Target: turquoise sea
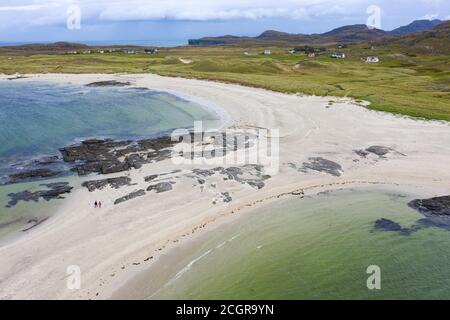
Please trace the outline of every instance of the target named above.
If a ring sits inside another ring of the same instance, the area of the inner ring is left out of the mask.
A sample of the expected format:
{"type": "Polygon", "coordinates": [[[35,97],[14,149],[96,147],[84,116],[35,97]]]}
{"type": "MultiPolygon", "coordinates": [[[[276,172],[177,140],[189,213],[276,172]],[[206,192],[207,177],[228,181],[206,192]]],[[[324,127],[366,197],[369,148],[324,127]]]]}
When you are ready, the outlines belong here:
{"type": "MultiPolygon", "coordinates": [[[[236,221],[205,234],[195,241],[164,256],[151,268],[129,284],[133,289],[132,298],[160,299],[450,299],[450,231],[439,228],[423,228],[408,235],[392,231],[374,230],[374,223],[377,219],[386,218],[401,224],[405,228],[413,226],[423,216],[406,205],[415,196],[397,189],[372,188],[333,191],[299,199],[283,200],[245,214],[236,221]],[[369,290],[367,286],[367,268],[372,265],[380,266],[381,290],[369,290]]],[[[117,297],[129,295],[131,291],[119,291],[117,297]]]]}
{"type": "MultiPolygon", "coordinates": [[[[153,137],[177,128],[191,128],[195,120],[204,120],[205,126],[214,127],[221,124],[218,116],[202,106],[171,94],[141,88],[125,87],[88,87],[81,85],[58,84],[45,82],[14,80],[0,82],[0,177],[16,172],[31,159],[49,155],[59,155],[58,148],[88,138],[134,139],[153,137]]],[[[34,203],[25,203],[21,202],[11,209],[3,207],[9,200],[8,193],[42,188],[39,182],[0,186],[0,235],[17,226],[14,221],[22,220],[39,215],[41,210],[45,215],[52,207],[57,206],[57,201],[34,203]]],[[[71,177],[57,178],[56,181],[65,181],[71,177]]]]}

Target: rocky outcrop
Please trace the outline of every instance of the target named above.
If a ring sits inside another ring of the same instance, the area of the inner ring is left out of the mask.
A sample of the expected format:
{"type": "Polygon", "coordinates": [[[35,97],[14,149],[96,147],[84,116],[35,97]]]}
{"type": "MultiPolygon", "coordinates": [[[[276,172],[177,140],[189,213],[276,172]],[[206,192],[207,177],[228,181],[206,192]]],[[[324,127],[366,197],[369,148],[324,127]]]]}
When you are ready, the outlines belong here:
{"type": "Polygon", "coordinates": [[[450,195],[448,196],[444,196],[427,199],[417,199],[410,202],[407,204],[413,209],[417,210],[426,216],[446,216],[450,217],[450,195]]]}
{"type": "Polygon", "coordinates": [[[382,218],[376,221],[374,225],[374,229],[378,230],[389,231],[398,232],[404,235],[408,235],[412,233],[413,231],[414,230],[408,228],[404,228],[398,223],[388,219],[382,218]]]}
{"type": "Polygon", "coordinates": [[[170,191],[174,188],[172,186],[173,182],[162,182],[152,185],[150,185],[147,189],[147,191],[153,191],[153,190],[157,193],[161,193],[165,192],[170,191]]]}
{"type": "Polygon", "coordinates": [[[389,154],[394,154],[403,156],[407,156],[406,155],[401,153],[394,149],[390,147],[382,146],[371,146],[363,150],[355,150],[354,152],[361,157],[364,158],[368,157],[371,154],[377,156],[379,157],[377,158],[385,158],[389,154]]]}
{"type": "Polygon", "coordinates": [[[130,200],[138,197],[143,196],[146,194],[145,190],[141,189],[136,191],[135,191],[115,200],[114,205],[116,205],[130,200]]]}
{"type": "Polygon", "coordinates": [[[16,183],[20,182],[29,181],[38,178],[47,178],[56,176],[62,173],[59,171],[54,171],[50,169],[44,168],[38,168],[40,169],[35,169],[27,170],[17,173],[13,174],[9,176],[8,183],[16,183]]]}
{"type": "Polygon", "coordinates": [[[291,163],[290,166],[297,169],[297,170],[302,172],[313,171],[321,172],[335,176],[341,176],[343,172],[343,169],[341,165],[335,162],[319,157],[313,157],[308,159],[308,162],[304,162],[300,168],[298,169],[296,165],[291,163]]]}
{"type": "Polygon", "coordinates": [[[21,192],[15,193],[10,193],[8,196],[12,199],[8,203],[6,207],[11,207],[15,205],[20,201],[33,201],[37,202],[41,198],[47,201],[54,199],[63,199],[62,194],[70,193],[73,188],[66,182],[57,182],[59,183],[54,183],[43,185],[50,189],[46,190],[41,190],[33,192],[26,190],[21,192]]]}
{"type": "Polygon", "coordinates": [[[424,228],[430,228],[428,227],[450,230],[450,196],[444,196],[427,199],[417,199],[408,203],[408,206],[418,211],[425,216],[419,220],[410,228],[402,228],[399,224],[387,219],[380,219],[375,222],[375,229],[378,229],[388,231],[397,231],[405,235],[408,235],[424,228]]]}
{"type": "Polygon", "coordinates": [[[128,86],[132,84],[129,82],[122,82],[115,80],[109,80],[107,81],[99,81],[87,84],[85,85],[88,87],[97,87],[114,86],[119,87],[128,86]]]}
{"type": "Polygon", "coordinates": [[[174,144],[169,137],[160,137],[160,138],[140,140],[135,142],[129,140],[125,141],[103,140],[94,139],[86,140],[79,144],[66,147],[59,149],[65,162],[74,164],[72,170],[80,175],[85,175],[95,173],[107,174],[127,171],[133,168],[137,169],[141,168],[143,164],[168,159],[171,155],[171,150],[166,149],[174,144]],[[119,160],[124,156],[124,160],[119,160]]]}
{"type": "Polygon", "coordinates": [[[120,177],[112,178],[97,180],[86,181],[82,183],[82,186],[87,188],[90,192],[92,192],[96,190],[100,190],[107,186],[109,186],[115,189],[117,189],[123,186],[130,185],[131,181],[130,177],[122,176],[120,177]]]}

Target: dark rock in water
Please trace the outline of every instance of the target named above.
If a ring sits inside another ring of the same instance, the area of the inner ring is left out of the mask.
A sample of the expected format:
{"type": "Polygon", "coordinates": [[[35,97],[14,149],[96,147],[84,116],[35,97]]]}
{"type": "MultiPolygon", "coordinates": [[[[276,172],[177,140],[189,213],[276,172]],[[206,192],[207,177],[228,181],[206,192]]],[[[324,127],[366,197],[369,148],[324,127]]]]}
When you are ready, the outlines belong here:
{"type": "Polygon", "coordinates": [[[408,203],[408,206],[418,211],[427,216],[450,216],[450,195],[448,196],[444,196],[427,199],[417,199],[412,201],[408,203]]]}
{"type": "Polygon", "coordinates": [[[59,171],[55,171],[45,168],[41,168],[39,169],[34,169],[28,170],[13,174],[9,176],[9,183],[14,183],[21,182],[33,179],[34,178],[46,178],[56,176],[62,173],[59,171]]]}
{"type": "Polygon", "coordinates": [[[445,229],[450,231],[450,216],[431,216],[429,217],[423,218],[419,220],[418,220],[416,224],[417,228],[432,227],[438,228],[445,229]]]}
{"type": "Polygon", "coordinates": [[[140,150],[147,150],[152,149],[156,151],[162,150],[162,149],[173,146],[173,145],[178,142],[171,140],[173,139],[169,136],[163,136],[158,138],[150,139],[146,139],[138,141],[137,143],[140,147],[140,150]]]}
{"type": "Polygon", "coordinates": [[[310,170],[322,172],[335,176],[341,176],[341,175],[343,171],[342,167],[339,164],[329,160],[319,157],[314,157],[312,158],[308,158],[309,162],[307,162],[303,163],[302,169],[303,171],[310,170]]]}
{"type": "Polygon", "coordinates": [[[152,185],[150,185],[147,189],[147,191],[150,191],[155,190],[156,193],[161,193],[169,191],[173,189],[172,184],[169,182],[162,182],[152,185]]]}
{"type": "Polygon", "coordinates": [[[90,192],[92,192],[98,189],[99,190],[109,185],[111,187],[117,189],[121,187],[126,185],[130,185],[131,181],[130,177],[122,176],[121,177],[111,178],[99,180],[86,181],[82,183],[82,186],[87,188],[90,192]]]}
{"type": "Polygon", "coordinates": [[[404,235],[410,235],[413,231],[412,229],[404,228],[398,223],[395,222],[388,219],[382,218],[375,222],[374,228],[378,230],[380,230],[398,232],[404,235]]]}
{"type": "Polygon", "coordinates": [[[15,193],[10,193],[9,196],[11,199],[6,207],[11,207],[15,205],[20,201],[33,201],[38,202],[39,198],[43,198],[44,200],[48,201],[52,199],[62,199],[61,195],[66,193],[70,193],[73,188],[68,183],[64,182],[60,182],[58,183],[53,183],[45,185],[51,189],[47,190],[41,190],[33,192],[26,190],[21,192],[15,193]]]}
{"type": "Polygon", "coordinates": [[[114,203],[116,205],[123,202],[133,199],[138,197],[143,196],[147,193],[144,191],[146,190],[140,189],[120,198],[116,199],[114,203]]]}
{"type": "Polygon", "coordinates": [[[90,87],[96,87],[113,86],[128,86],[132,84],[129,82],[122,82],[115,80],[109,80],[107,81],[101,81],[90,83],[85,86],[90,87]]]}
{"type": "Polygon", "coordinates": [[[82,144],[69,146],[60,149],[64,161],[69,163],[77,161],[99,161],[116,160],[120,156],[115,151],[126,147],[133,143],[130,141],[119,141],[107,140],[89,139],[91,140],[86,140],[81,143],[82,144]]]}

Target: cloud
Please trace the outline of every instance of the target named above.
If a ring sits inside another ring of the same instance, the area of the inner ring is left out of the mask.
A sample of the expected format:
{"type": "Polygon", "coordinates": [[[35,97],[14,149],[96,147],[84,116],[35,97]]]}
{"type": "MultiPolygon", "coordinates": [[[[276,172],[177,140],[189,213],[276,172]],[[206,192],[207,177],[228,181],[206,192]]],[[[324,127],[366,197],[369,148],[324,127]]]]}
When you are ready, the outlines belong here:
{"type": "Polygon", "coordinates": [[[130,0],[126,1],[112,0],[25,0],[18,1],[2,0],[8,4],[0,6],[0,23],[5,26],[51,24],[65,23],[67,17],[66,10],[69,5],[79,5],[82,15],[82,20],[87,21],[104,22],[150,20],[171,20],[194,21],[223,20],[249,19],[254,20],[264,18],[281,18],[306,20],[311,17],[335,14],[348,14],[356,5],[361,7],[361,12],[366,9],[364,3],[369,0],[280,0],[276,1],[270,0],[211,0],[207,1],[201,0],[130,0]]]}
{"type": "MultiPolygon", "coordinates": [[[[227,21],[243,19],[249,20],[266,19],[286,19],[304,21],[310,21],[316,18],[334,20],[339,17],[345,20],[359,20],[363,23],[367,18],[366,10],[369,5],[373,4],[374,0],[230,0],[90,0],[0,0],[0,28],[4,29],[25,28],[29,26],[56,25],[65,25],[67,18],[67,9],[71,4],[80,6],[82,24],[98,24],[112,22],[152,20],[177,21],[227,21]]],[[[386,14],[395,14],[390,9],[400,8],[404,14],[411,10],[411,16],[418,16],[413,10],[432,12],[427,18],[435,17],[435,12],[440,12],[442,17],[449,14],[448,2],[443,2],[439,0],[420,0],[417,6],[410,6],[408,0],[397,0],[393,6],[392,0],[377,0],[375,3],[381,7],[386,14]]]]}

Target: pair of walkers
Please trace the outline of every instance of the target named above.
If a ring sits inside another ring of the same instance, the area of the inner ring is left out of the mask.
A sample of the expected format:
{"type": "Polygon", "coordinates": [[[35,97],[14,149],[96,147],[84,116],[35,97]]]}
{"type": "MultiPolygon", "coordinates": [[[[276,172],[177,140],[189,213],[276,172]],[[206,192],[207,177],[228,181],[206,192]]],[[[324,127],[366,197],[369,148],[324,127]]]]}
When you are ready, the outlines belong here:
{"type": "Polygon", "coordinates": [[[94,207],[97,208],[101,208],[102,207],[102,203],[99,201],[95,201],[94,203],[94,207]]]}

